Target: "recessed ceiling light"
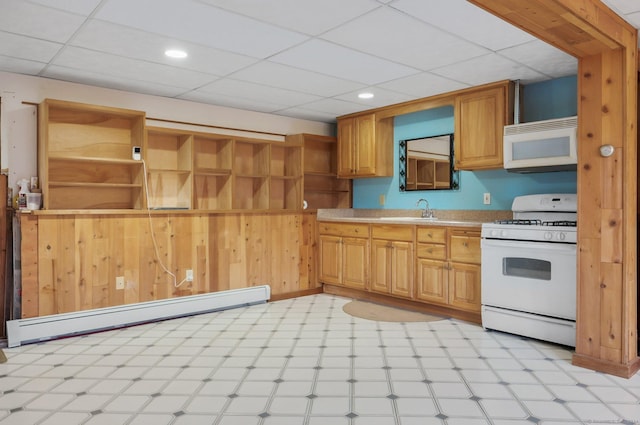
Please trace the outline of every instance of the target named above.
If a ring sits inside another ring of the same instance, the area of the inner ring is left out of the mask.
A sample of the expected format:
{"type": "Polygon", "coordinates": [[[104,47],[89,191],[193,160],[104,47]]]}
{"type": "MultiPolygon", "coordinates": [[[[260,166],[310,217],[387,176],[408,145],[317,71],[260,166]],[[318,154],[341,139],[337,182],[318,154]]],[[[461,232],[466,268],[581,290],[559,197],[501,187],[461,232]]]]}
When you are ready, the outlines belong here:
{"type": "Polygon", "coordinates": [[[358,96],[361,99],[370,99],[374,97],[374,94],[369,92],[365,92],[358,94],[358,96]]]}
{"type": "Polygon", "coordinates": [[[185,58],[187,57],[187,53],[185,51],[176,49],[169,49],[164,52],[167,57],[181,59],[181,58],[185,58]]]}

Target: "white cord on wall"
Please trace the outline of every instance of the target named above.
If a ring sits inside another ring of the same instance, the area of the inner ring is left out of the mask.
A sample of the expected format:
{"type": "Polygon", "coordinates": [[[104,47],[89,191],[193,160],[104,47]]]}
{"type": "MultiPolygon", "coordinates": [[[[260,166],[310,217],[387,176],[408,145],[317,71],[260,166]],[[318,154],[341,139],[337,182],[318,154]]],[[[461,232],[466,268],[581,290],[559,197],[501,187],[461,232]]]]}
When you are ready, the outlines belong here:
{"type": "Polygon", "coordinates": [[[148,202],[150,198],[149,197],[149,192],[147,175],[146,162],[142,158],[143,170],[143,178],[145,193],[145,197],[147,201],[147,208],[150,230],[155,252],[156,258],[158,262],[166,274],[169,274],[172,278],[174,287],[178,287],[188,280],[186,277],[181,282],[177,282],[177,278],[175,274],[170,271],[165,265],[162,260],[159,254],[159,250],[154,231],[152,221],[151,209],[148,202]]]}

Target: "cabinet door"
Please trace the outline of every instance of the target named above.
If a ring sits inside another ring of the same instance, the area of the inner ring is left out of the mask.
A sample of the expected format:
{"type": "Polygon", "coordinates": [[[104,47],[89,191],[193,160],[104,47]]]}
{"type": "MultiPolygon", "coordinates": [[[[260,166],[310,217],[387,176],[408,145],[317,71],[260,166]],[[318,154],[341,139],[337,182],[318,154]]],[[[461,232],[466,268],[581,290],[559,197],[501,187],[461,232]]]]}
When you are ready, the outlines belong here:
{"type": "Polygon", "coordinates": [[[447,263],[444,261],[439,261],[420,258],[417,261],[417,291],[416,295],[418,299],[430,302],[444,304],[448,304],[448,287],[447,282],[448,276],[446,268],[447,263]]]}
{"type": "Polygon", "coordinates": [[[466,310],[478,312],[481,308],[480,287],[481,270],[479,265],[456,263],[451,263],[449,273],[449,302],[451,306],[466,310]]]}
{"type": "Polygon", "coordinates": [[[368,281],[369,259],[368,239],[360,238],[343,238],[342,243],[343,256],[342,265],[342,282],[344,286],[356,289],[366,289],[368,281]]]}
{"type": "Polygon", "coordinates": [[[413,271],[414,251],[412,242],[379,240],[373,238],[372,243],[372,252],[371,267],[372,271],[371,286],[372,291],[383,293],[388,293],[408,298],[413,298],[413,271]]]}
{"type": "Polygon", "coordinates": [[[376,172],[376,134],[375,129],[376,123],[374,114],[363,115],[356,118],[356,133],[355,155],[355,162],[354,167],[356,176],[374,176],[376,172]]]}
{"type": "Polygon", "coordinates": [[[506,87],[499,87],[461,95],[456,98],[455,119],[455,165],[458,170],[469,170],[499,168],[503,168],[503,128],[506,123],[506,87]]]}
{"type": "Polygon", "coordinates": [[[356,135],[355,118],[346,118],[338,120],[338,130],[337,153],[338,170],[337,171],[338,176],[345,177],[353,176],[355,169],[354,145],[356,142],[356,135]]]}
{"type": "Polygon", "coordinates": [[[393,250],[391,242],[386,240],[372,239],[371,248],[371,290],[376,292],[385,293],[391,293],[392,267],[392,254],[393,250]]]}
{"type": "Polygon", "coordinates": [[[342,261],[343,257],[342,252],[343,247],[341,238],[337,236],[325,235],[319,235],[319,278],[321,282],[333,284],[342,284],[342,261]]]}
{"type": "Polygon", "coordinates": [[[392,294],[408,298],[413,298],[414,256],[413,242],[395,241],[392,244],[392,255],[391,270],[392,274],[391,289],[392,294]]]}

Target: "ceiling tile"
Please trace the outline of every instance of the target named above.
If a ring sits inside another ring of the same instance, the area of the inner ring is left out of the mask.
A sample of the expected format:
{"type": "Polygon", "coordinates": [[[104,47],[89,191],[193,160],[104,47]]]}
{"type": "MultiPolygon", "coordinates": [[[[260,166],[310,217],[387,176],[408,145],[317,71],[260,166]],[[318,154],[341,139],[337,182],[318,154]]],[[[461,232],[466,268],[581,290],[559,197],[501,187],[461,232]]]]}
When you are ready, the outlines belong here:
{"type": "Polygon", "coordinates": [[[0,14],[0,29],[7,32],[39,38],[56,42],[66,42],[77,30],[85,20],[84,17],[37,5],[21,0],[2,0],[1,6],[2,10],[0,14]]]}
{"type": "Polygon", "coordinates": [[[335,122],[336,115],[332,113],[326,113],[318,111],[309,110],[301,107],[296,107],[294,108],[290,108],[277,111],[273,112],[279,115],[288,116],[301,119],[323,122],[335,122]]]}
{"type": "Polygon", "coordinates": [[[37,75],[47,65],[44,63],[27,60],[4,56],[0,55],[0,69],[5,72],[11,72],[30,75],[37,75]]]}
{"type": "Polygon", "coordinates": [[[434,70],[432,72],[451,79],[474,86],[488,83],[505,79],[520,80],[524,83],[540,81],[547,79],[544,75],[531,69],[505,58],[497,54],[493,53],[491,54],[434,70]]]}
{"type": "Polygon", "coordinates": [[[603,3],[613,10],[618,13],[624,14],[628,14],[636,12],[640,12],[640,2],[637,0],[602,0],[603,3]]]}
{"type": "Polygon", "coordinates": [[[554,78],[570,75],[575,75],[577,72],[577,59],[539,40],[535,40],[528,43],[499,51],[500,55],[525,65],[549,77],[554,78]]]}
{"type": "Polygon", "coordinates": [[[206,85],[198,89],[199,92],[217,94],[233,97],[237,97],[246,100],[251,100],[275,104],[285,107],[289,107],[314,101],[320,98],[314,95],[256,84],[227,78],[228,79],[222,79],[206,85]]]}
{"type": "Polygon", "coordinates": [[[110,0],[96,13],[96,18],[171,37],[258,58],[264,58],[304,41],[308,38],[301,34],[286,30],[204,4],[191,0],[174,1],[168,0],[110,0]]]}
{"type": "Polygon", "coordinates": [[[85,16],[89,16],[101,2],[101,0],[30,0],[30,2],[73,13],[85,16]]]}
{"type": "Polygon", "coordinates": [[[205,3],[217,6],[252,18],[311,35],[317,35],[355,18],[360,15],[380,6],[378,2],[371,0],[324,0],[320,1],[310,0],[201,0],[205,3]]]}
{"type": "Polygon", "coordinates": [[[274,103],[266,102],[259,102],[254,100],[244,99],[239,97],[200,91],[194,91],[178,96],[178,98],[186,100],[234,108],[249,110],[259,112],[271,113],[285,108],[285,106],[274,103]]]}
{"type": "Polygon", "coordinates": [[[355,103],[361,104],[363,109],[367,109],[385,106],[398,103],[404,102],[412,99],[412,97],[406,94],[384,89],[377,87],[370,87],[333,97],[337,99],[355,103]],[[358,98],[358,94],[362,92],[368,92],[374,94],[374,97],[370,99],[362,99],[358,98]]]}
{"type": "Polygon", "coordinates": [[[414,96],[420,98],[457,90],[469,87],[469,85],[427,72],[413,75],[384,83],[379,85],[380,87],[414,96]]]}
{"type": "Polygon", "coordinates": [[[452,34],[456,35],[476,44],[495,51],[507,47],[533,40],[534,37],[472,4],[464,0],[449,0],[445,1],[429,0],[399,0],[390,5],[452,34]]]}
{"type": "Polygon", "coordinates": [[[341,79],[268,61],[263,61],[232,74],[234,79],[242,80],[260,84],[314,94],[321,96],[329,97],[359,89],[366,86],[355,82],[341,79]]]}
{"type": "Polygon", "coordinates": [[[15,58],[24,59],[42,62],[49,62],[64,45],[56,43],[25,36],[21,36],[0,31],[0,55],[10,56],[15,58]]]}
{"type": "Polygon", "coordinates": [[[217,79],[212,75],[145,61],[126,58],[110,54],[92,51],[86,49],[74,47],[67,47],[54,59],[53,64],[70,68],[87,71],[119,78],[128,78],[134,80],[144,81],[189,89],[201,86],[217,79]]]}
{"type": "Polygon", "coordinates": [[[334,117],[364,110],[363,106],[359,104],[331,98],[327,99],[324,99],[309,103],[303,106],[304,109],[332,114],[334,117]]]}
{"type": "Polygon", "coordinates": [[[153,83],[148,81],[132,80],[128,78],[116,77],[88,71],[69,68],[54,65],[48,67],[42,74],[43,77],[75,82],[83,84],[120,90],[152,95],[170,97],[174,97],[184,93],[185,89],[180,87],[174,87],[166,85],[153,83]]]}
{"type": "Polygon", "coordinates": [[[370,85],[415,74],[418,70],[330,43],[325,41],[314,39],[274,56],[269,60],[325,74],[370,85]]]}
{"type": "Polygon", "coordinates": [[[453,36],[394,9],[385,7],[378,9],[321,36],[321,38],[332,41],[343,46],[423,70],[433,69],[465,59],[489,53],[488,50],[462,39],[453,36]],[[431,44],[430,40],[438,40],[431,44]]]}
{"type": "Polygon", "coordinates": [[[219,76],[223,76],[256,62],[257,59],[207,47],[197,44],[181,41],[119,25],[97,20],[93,20],[83,27],[74,38],[71,44],[77,46],[127,57],[134,58],[207,73],[219,76]],[[179,60],[169,58],[164,55],[164,51],[170,48],[179,48],[185,50],[188,54],[187,58],[179,60]],[[135,43],[130,42],[135,39],[135,43]]]}

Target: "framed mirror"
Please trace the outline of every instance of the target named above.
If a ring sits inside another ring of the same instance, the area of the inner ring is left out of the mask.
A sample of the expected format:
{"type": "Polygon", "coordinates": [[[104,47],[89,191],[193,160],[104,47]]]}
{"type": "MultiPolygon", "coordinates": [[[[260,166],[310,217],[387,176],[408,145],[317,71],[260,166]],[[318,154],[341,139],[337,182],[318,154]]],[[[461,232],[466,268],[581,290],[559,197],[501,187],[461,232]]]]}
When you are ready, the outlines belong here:
{"type": "Polygon", "coordinates": [[[459,173],[453,168],[453,133],[442,135],[404,140],[399,142],[399,185],[401,191],[432,190],[446,190],[459,189],[459,173]]]}

